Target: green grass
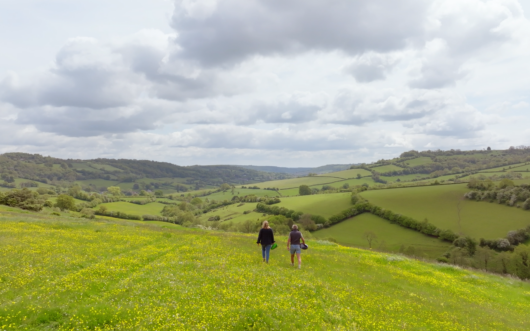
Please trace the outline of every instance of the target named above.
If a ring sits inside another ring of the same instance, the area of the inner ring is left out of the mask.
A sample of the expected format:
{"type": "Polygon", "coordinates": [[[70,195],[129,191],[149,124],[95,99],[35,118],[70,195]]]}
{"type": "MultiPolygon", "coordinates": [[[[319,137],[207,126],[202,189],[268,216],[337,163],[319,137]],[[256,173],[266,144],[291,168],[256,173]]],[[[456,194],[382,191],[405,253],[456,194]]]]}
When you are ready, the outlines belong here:
{"type": "MultiPolygon", "coordinates": [[[[140,216],[145,215],[157,215],[161,216],[161,212],[165,205],[157,202],[150,203],[143,205],[139,205],[127,202],[123,202],[119,201],[121,202],[116,202],[101,204],[106,207],[108,211],[117,211],[140,216]]],[[[99,205],[93,208],[98,210],[99,205]]]]}
{"type": "Polygon", "coordinates": [[[241,207],[239,203],[219,208],[217,210],[202,214],[199,218],[205,221],[214,216],[220,216],[222,222],[229,218],[231,222],[237,223],[242,222],[248,220],[255,220],[259,219],[264,218],[262,214],[256,212],[252,212],[248,214],[244,214],[244,211],[251,211],[255,209],[257,203],[244,203],[241,207]]]}
{"type": "Polygon", "coordinates": [[[351,201],[351,193],[337,193],[333,194],[320,194],[314,195],[283,198],[280,203],[274,206],[285,207],[297,211],[301,211],[305,213],[320,215],[324,217],[328,217],[336,214],[346,209],[351,206],[350,199],[351,201]]]}
{"type": "Polygon", "coordinates": [[[422,165],[429,164],[433,162],[431,158],[429,157],[420,157],[418,158],[417,158],[405,161],[404,163],[408,164],[411,167],[422,165]]]}
{"type": "MultiPolygon", "coordinates": [[[[528,330],[530,304],[530,284],[513,279],[464,270],[447,265],[434,265],[397,256],[309,241],[310,249],[304,253],[302,270],[290,267],[288,251],[281,246],[273,251],[269,265],[261,262],[261,249],[255,245],[256,235],[243,235],[164,228],[130,222],[81,220],[63,218],[38,219],[21,215],[17,217],[0,218],[0,327],[5,330],[197,330],[447,330],[528,330]]],[[[278,237],[279,242],[286,242],[286,237],[278,237]]]]}
{"type": "Polygon", "coordinates": [[[91,167],[89,163],[73,163],[72,165],[74,170],[81,170],[91,172],[101,173],[102,171],[98,169],[91,167]]]}
{"type": "MultiPolygon", "coordinates": [[[[241,197],[252,194],[259,197],[266,197],[264,196],[272,197],[281,196],[275,191],[258,189],[260,190],[252,189],[247,189],[235,188],[235,195],[241,197]]],[[[213,194],[209,195],[205,197],[201,197],[202,199],[207,198],[211,200],[223,201],[224,200],[230,200],[235,196],[231,194],[231,190],[224,192],[217,192],[213,194]]]]}
{"type": "Polygon", "coordinates": [[[381,176],[381,178],[389,182],[396,182],[398,178],[402,182],[406,182],[411,181],[414,179],[420,180],[422,178],[428,178],[429,176],[425,174],[413,174],[409,175],[389,176],[381,176]]]}
{"type": "Polygon", "coordinates": [[[372,168],[370,169],[376,171],[379,173],[384,173],[394,171],[399,171],[404,169],[395,165],[384,165],[386,166],[381,166],[372,168]]]}
{"type": "Polygon", "coordinates": [[[368,191],[361,193],[370,203],[416,219],[420,221],[426,218],[433,224],[442,229],[452,229],[456,234],[468,235],[477,238],[495,239],[506,236],[508,231],[523,228],[530,224],[530,212],[516,208],[501,205],[494,203],[472,201],[463,199],[463,194],[470,191],[464,183],[454,185],[443,185],[368,191]]]}
{"type": "Polygon", "coordinates": [[[322,239],[333,238],[339,243],[345,245],[365,248],[369,248],[369,244],[363,236],[365,232],[370,231],[377,235],[377,242],[372,243],[372,247],[376,249],[393,252],[399,252],[401,246],[410,247],[414,247],[419,256],[423,256],[433,258],[439,257],[449,249],[451,245],[409,229],[407,229],[376,216],[368,213],[364,213],[335,225],[329,228],[323,229],[312,233],[313,237],[322,239]]]}
{"type": "Polygon", "coordinates": [[[507,170],[508,171],[519,171],[526,172],[530,171],[530,165],[528,164],[525,165],[515,166],[510,167],[512,168],[507,170]]]}
{"type": "Polygon", "coordinates": [[[297,188],[301,185],[306,185],[310,186],[315,185],[321,185],[338,181],[340,181],[340,178],[333,177],[319,176],[314,176],[312,177],[306,177],[294,178],[282,180],[271,181],[253,184],[250,186],[257,186],[261,188],[265,188],[272,187],[282,189],[297,188]]]}
{"type": "Polygon", "coordinates": [[[527,162],[523,162],[525,163],[522,163],[506,166],[497,167],[483,170],[479,171],[481,172],[502,172],[511,170],[511,169],[523,166],[525,166],[527,162]]]}
{"type": "Polygon", "coordinates": [[[356,178],[359,173],[362,177],[369,176],[372,174],[368,171],[363,169],[348,169],[350,170],[346,170],[335,172],[329,173],[322,175],[318,175],[321,176],[337,177],[345,179],[356,178]]]}

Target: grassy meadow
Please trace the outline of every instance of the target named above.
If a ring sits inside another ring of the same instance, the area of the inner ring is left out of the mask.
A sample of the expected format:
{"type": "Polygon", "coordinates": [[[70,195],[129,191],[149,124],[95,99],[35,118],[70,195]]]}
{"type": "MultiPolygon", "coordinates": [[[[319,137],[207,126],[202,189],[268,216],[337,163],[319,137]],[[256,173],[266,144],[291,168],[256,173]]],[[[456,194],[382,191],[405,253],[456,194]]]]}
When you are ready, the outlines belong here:
{"type": "Polygon", "coordinates": [[[200,219],[205,221],[214,216],[220,216],[222,222],[230,218],[230,221],[236,223],[242,222],[248,220],[256,220],[262,217],[262,213],[252,212],[256,207],[256,203],[245,203],[241,204],[235,204],[222,207],[199,216],[200,219]],[[251,211],[247,214],[244,214],[245,211],[251,211]]]}
{"type": "Polygon", "coordinates": [[[422,165],[429,164],[433,162],[431,158],[429,157],[420,157],[413,159],[402,162],[412,167],[422,165]]]}
{"type": "Polygon", "coordinates": [[[275,206],[283,207],[297,211],[301,211],[305,213],[320,215],[324,217],[328,217],[338,213],[346,209],[351,206],[351,193],[338,193],[334,194],[324,194],[292,197],[281,199],[281,203],[275,204],[275,206]]]}
{"type": "MultiPolygon", "coordinates": [[[[102,204],[107,208],[108,211],[112,211],[123,212],[128,214],[139,215],[139,216],[146,215],[156,215],[161,216],[161,212],[165,205],[157,202],[153,202],[143,205],[139,205],[128,202],[124,202],[120,201],[121,202],[115,202],[102,204]]],[[[98,210],[99,205],[93,208],[98,210]]]]}
{"type": "Polygon", "coordinates": [[[379,173],[384,173],[394,171],[399,171],[404,169],[395,165],[383,165],[385,166],[374,167],[370,169],[379,173]]]}
{"type": "Polygon", "coordinates": [[[312,233],[313,237],[321,239],[333,238],[341,244],[356,247],[369,248],[369,244],[363,236],[365,232],[370,231],[374,233],[377,237],[376,241],[372,243],[372,248],[392,252],[400,252],[403,247],[410,250],[409,247],[413,247],[418,256],[423,256],[431,258],[437,258],[447,251],[451,245],[413,230],[407,229],[374,215],[368,213],[364,213],[330,227],[312,233]]]}
{"type": "Polygon", "coordinates": [[[360,194],[370,202],[381,207],[416,219],[420,221],[426,218],[433,224],[442,229],[452,229],[456,234],[469,235],[475,238],[497,239],[506,236],[508,231],[526,227],[530,222],[530,212],[516,208],[501,205],[494,203],[472,201],[463,199],[463,194],[471,190],[464,184],[457,184],[453,185],[438,185],[419,187],[366,191],[360,194]]]}
{"type": "Polygon", "coordinates": [[[361,177],[371,176],[371,174],[369,171],[362,169],[348,169],[350,170],[346,170],[319,175],[320,176],[326,176],[337,177],[345,179],[356,178],[358,174],[362,176],[361,177]]]}
{"type": "MultiPolygon", "coordinates": [[[[269,265],[261,262],[261,253],[255,242],[256,236],[160,227],[155,224],[141,224],[137,222],[54,218],[37,215],[3,215],[0,219],[0,329],[5,330],[240,330],[289,330],[293,329],[336,330],[526,330],[530,321],[530,284],[513,279],[464,270],[457,267],[424,263],[399,256],[343,247],[325,242],[309,241],[310,249],[303,253],[303,269],[292,268],[289,263],[289,252],[281,247],[273,251],[269,265]]],[[[279,237],[281,243],[287,238],[279,237]]]]}
{"type": "Polygon", "coordinates": [[[303,177],[272,181],[265,182],[253,184],[250,186],[256,186],[260,188],[267,188],[272,187],[282,189],[294,188],[298,189],[300,185],[306,185],[310,186],[315,185],[321,185],[334,182],[340,181],[341,179],[336,177],[322,176],[312,176],[310,177],[303,177]]]}

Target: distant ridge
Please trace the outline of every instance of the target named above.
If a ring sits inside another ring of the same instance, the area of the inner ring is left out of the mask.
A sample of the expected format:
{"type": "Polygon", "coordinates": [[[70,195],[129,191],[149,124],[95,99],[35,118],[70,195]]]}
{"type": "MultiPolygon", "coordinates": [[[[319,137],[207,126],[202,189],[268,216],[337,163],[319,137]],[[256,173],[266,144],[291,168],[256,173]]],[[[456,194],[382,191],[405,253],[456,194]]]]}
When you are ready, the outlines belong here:
{"type": "Polygon", "coordinates": [[[311,173],[322,174],[339,171],[346,170],[350,168],[354,164],[333,164],[317,167],[298,167],[292,168],[288,167],[266,166],[256,166],[250,165],[240,166],[242,168],[272,173],[279,173],[288,174],[296,176],[305,176],[311,173]]]}

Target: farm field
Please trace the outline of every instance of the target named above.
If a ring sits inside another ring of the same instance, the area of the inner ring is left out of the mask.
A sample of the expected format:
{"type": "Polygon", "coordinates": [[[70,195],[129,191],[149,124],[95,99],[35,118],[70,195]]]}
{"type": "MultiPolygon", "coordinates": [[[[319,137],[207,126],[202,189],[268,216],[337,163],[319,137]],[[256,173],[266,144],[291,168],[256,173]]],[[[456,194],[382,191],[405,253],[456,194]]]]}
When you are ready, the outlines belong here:
{"type": "Polygon", "coordinates": [[[418,252],[418,256],[425,256],[431,258],[437,258],[447,251],[452,246],[448,243],[445,243],[435,238],[430,237],[413,230],[407,229],[374,215],[368,213],[364,213],[327,228],[313,232],[313,237],[322,239],[333,238],[340,244],[365,248],[369,248],[369,244],[363,236],[366,231],[372,231],[377,237],[377,242],[372,243],[372,248],[387,251],[396,252],[400,251],[401,246],[412,247],[418,252]]]}
{"type": "MultiPolygon", "coordinates": [[[[37,219],[21,215],[14,218],[1,218],[0,239],[0,324],[3,329],[114,330],[190,330],[199,327],[206,330],[246,330],[250,329],[283,330],[302,329],[315,330],[394,330],[397,326],[404,330],[528,330],[530,283],[477,272],[472,272],[448,265],[429,264],[398,256],[339,246],[324,242],[309,241],[310,249],[303,254],[303,265],[301,270],[289,266],[289,253],[284,249],[273,250],[270,264],[261,263],[260,249],[254,244],[257,236],[161,228],[155,225],[139,225],[133,222],[93,221],[60,218],[37,219]]],[[[283,243],[286,237],[278,237],[283,243]]]]}
{"type": "MultiPolygon", "coordinates": [[[[411,181],[415,179],[419,180],[419,179],[427,177],[429,177],[428,175],[424,174],[412,174],[408,175],[390,176],[379,176],[383,179],[389,182],[395,182],[399,179],[402,182],[411,181]]],[[[430,177],[429,179],[426,180],[430,180],[430,177]]]]}
{"type": "Polygon", "coordinates": [[[394,171],[398,171],[403,170],[403,168],[393,165],[384,165],[386,166],[382,166],[371,168],[371,169],[378,172],[379,173],[384,173],[394,171]]]}
{"type": "Polygon", "coordinates": [[[495,239],[506,236],[507,232],[525,227],[530,224],[530,212],[516,208],[501,205],[494,203],[472,201],[463,199],[463,194],[471,190],[464,184],[457,184],[453,185],[439,185],[419,187],[366,191],[361,193],[370,203],[413,218],[419,221],[426,219],[441,229],[450,229],[458,234],[469,235],[475,238],[495,239]]]}
{"type": "MultiPolygon", "coordinates": [[[[234,192],[236,196],[243,197],[247,195],[254,195],[260,197],[266,197],[264,196],[272,197],[281,196],[276,191],[259,189],[248,189],[236,188],[234,192]]],[[[224,192],[217,192],[204,197],[202,198],[207,198],[211,200],[215,200],[219,201],[230,200],[235,196],[231,192],[231,190],[224,192]]]]}
{"type": "Polygon", "coordinates": [[[528,163],[526,162],[522,162],[524,163],[520,163],[506,166],[497,167],[488,169],[485,169],[479,172],[502,172],[512,170],[513,168],[517,168],[523,166],[524,166],[528,163]]]}
{"type": "Polygon", "coordinates": [[[359,173],[362,177],[369,176],[372,174],[368,171],[363,169],[348,169],[350,170],[346,170],[319,175],[320,176],[324,176],[337,177],[345,179],[356,178],[359,173]]]}
{"type": "Polygon", "coordinates": [[[515,172],[519,171],[526,172],[530,171],[530,165],[528,164],[524,165],[521,165],[517,167],[513,167],[507,171],[515,171],[515,172]]]}
{"type": "Polygon", "coordinates": [[[257,203],[245,203],[240,207],[239,204],[235,204],[219,208],[215,211],[211,211],[207,213],[203,214],[198,218],[205,221],[214,216],[221,216],[221,222],[228,218],[232,218],[229,221],[236,223],[248,220],[257,220],[258,218],[262,218],[262,213],[252,212],[248,214],[244,214],[244,211],[251,211],[255,209],[257,203]]]}
{"type": "MultiPolygon", "coordinates": [[[[127,202],[123,202],[119,201],[121,202],[116,202],[101,204],[106,207],[108,211],[117,211],[140,216],[145,215],[156,215],[161,216],[161,212],[165,205],[160,203],[154,202],[143,205],[139,205],[127,202]]],[[[99,206],[92,208],[96,210],[99,206]]]]}
{"type": "Polygon", "coordinates": [[[336,214],[346,209],[351,206],[351,193],[335,193],[333,194],[323,194],[304,196],[290,197],[282,199],[280,203],[274,205],[276,206],[283,207],[297,211],[300,211],[306,213],[319,215],[327,218],[328,217],[336,214]]]}
{"type": "MultiPolygon", "coordinates": [[[[20,184],[30,182],[38,184],[38,187],[29,187],[27,188],[33,191],[37,190],[40,187],[48,188],[52,188],[55,189],[55,186],[35,181],[22,178],[14,178],[14,185],[15,183],[17,189],[20,189],[20,184]]],[[[11,190],[11,188],[0,187],[0,192],[3,192],[11,190]]]]}
{"type": "MultiPolygon", "coordinates": [[[[272,181],[265,182],[253,184],[248,185],[255,186],[262,188],[267,188],[272,187],[282,189],[293,188],[297,188],[301,185],[308,185],[308,186],[324,184],[335,182],[342,179],[334,177],[318,176],[314,176],[312,177],[303,177],[272,181]]],[[[241,187],[239,185],[236,189],[241,187]]]]}

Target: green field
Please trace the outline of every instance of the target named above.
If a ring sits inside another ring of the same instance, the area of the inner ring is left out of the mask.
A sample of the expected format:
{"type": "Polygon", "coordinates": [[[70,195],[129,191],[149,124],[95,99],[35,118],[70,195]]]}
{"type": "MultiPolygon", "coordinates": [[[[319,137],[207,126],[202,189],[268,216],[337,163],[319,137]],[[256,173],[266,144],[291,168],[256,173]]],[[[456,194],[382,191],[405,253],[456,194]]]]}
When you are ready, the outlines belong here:
{"type": "Polygon", "coordinates": [[[272,181],[265,182],[253,184],[250,186],[256,186],[262,188],[267,188],[272,187],[282,189],[293,188],[297,188],[301,185],[308,185],[308,186],[324,184],[333,182],[340,181],[340,178],[333,177],[319,176],[315,176],[311,177],[303,177],[272,181]]]}
{"type": "Polygon", "coordinates": [[[501,205],[494,203],[472,201],[463,199],[463,194],[470,191],[464,183],[454,185],[439,185],[420,187],[365,191],[361,195],[375,205],[416,219],[420,221],[426,218],[433,224],[442,229],[452,229],[456,234],[468,235],[477,238],[495,239],[505,237],[508,231],[523,228],[530,224],[530,212],[516,208],[501,205]]]}
{"type": "Polygon", "coordinates": [[[124,171],[120,169],[109,165],[97,163],[90,163],[90,166],[93,168],[101,169],[103,170],[113,172],[111,171],[118,172],[122,172],[124,171]]]}
{"type": "Polygon", "coordinates": [[[335,239],[339,243],[345,245],[366,248],[370,247],[367,241],[362,235],[369,230],[377,236],[377,242],[371,244],[373,248],[387,251],[396,252],[400,251],[401,246],[413,246],[419,256],[424,256],[432,258],[437,258],[447,251],[451,245],[413,230],[407,229],[376,216],[368,213],[364,213],[335,225],[329,228],[323,229],[312,233],[313,237],[322,239],[331,238],[335,239]]]}
{"type": "Polygon", "coordinates": [[[429,157],[419,157],[417,158],[405,161],[403,162],[409,165],[411,167],[422,165],[429,164],[433,162],[431,158],[429,157]]]}
{"type": "Polygon", "coordinates": [[[241,207],[239,203],[219,208],[217,210],[213,211],[203,214],[199,217],[202,220],[207,221],[211,217],[216,216],[220,216],[222,222],[229,218],[231,222],[237,223],[242,222],[248,220],[257,220],[262,218],[266,218],[261,213],[253,212],[244,215],[244,211],[251,211],[255,209],[257,203],[244,203],[241,207]]]}
{"type": "Polygon", "coordinates": [[[369,176],[372,174],[368,171],[363,169],[348,169],[350,170],[346,170],[335,172],[329,173],[322,175],[318,175],[321,176],[326,176],[337,177],[345,179],[356,178],[359,173],[362,177],[369,176]]]}
{"type": "Polygon", "coordinates": [[[281,195],[275,191],[270,190],[256,189],[248,189],[236,188],[234,191],[235,195],[232,195],[231,190],[224,192],[217,192],[202,198],[207,198],[211,200],[223,201],[224,200],[231,200],[235,196],[243,197],[247,195],[254,195],[260,197],[275,197],[281,195]]]}
{"type": "MultiPolygon", "coordinates": [[[[145,215],[156,215],[161,216],[161,212],[165,205],[157,202],[150,203],[143,205],[139,205],[127,202],[123,202],[119,201],[121,202],[116,202],[101,204],[106,207],[108,211],[117,211],[140,216],[145,215]]],[[[98,210],[99,206],[93,208],[98,210]]]]}
{"type": "Polygon", "coordinates": [[[379,173],[384,173],[394,171],[399,171],[404,169],[395,165],[384,165],[386,166],[382,166],[371,168],[371,170],[376,171],[379,173]]]}
{"type": "Polygon", "coordinates": [[[428,175],[422,174],[410,174],[412,175],[408,175],[390,176],[381,176],[381,178],[389,182],[395,182],[399,179],[402,182],[406,182],[414,180],[414,179],[419,180],[422,178],[430,177],[428,175]]]}
{"type": "Polygon", "coordinates": [[[282,198],[280,203],[274,206],[285,207],[289,209],[306,213],[319,215],[324,217],[328,217],[336,214],[346,209],[351,206],[351,193],[337,193],[333,194],[319,194],[315,195],[291,197],[287,198],[282,198]]]}
{"type": "MultiPolygon", "coordinates": [[[[302,270],[290,267],[288,251],[282,248],[272,251],[270,264],[261,263],[261,250],[255,245],[256,235],[247,235],[173,229],[122,221],[32,217],[20,216],[0,217],[0,327],[4,330],[297,330],[526,330],[530,319],[530,284],[513,279],[464,270],[453,266],[428,264],[399,256],[342,247],[323,242],[309,241],[310,249],[303,254],[302,270]]],[[[286,242],[286,237],[278,237],[278,242],[286,242]]]]}
{"type": "Polygon", "coordinates": [[[521,166],[526,166],[527,162],[522,163],[506,166],[504,166],[487,169],[480,171],[481,172],[501,172],[508,171],[514,168],[523,167],[521,166]]]}
{"type": "Polygon", "coordinates": [[[530,165],[528,164],[525,165],[515,166],[510,167],[512,168],[507,170],[508,171],[522,171],[526,172],[530,171],[530,165]]]}

